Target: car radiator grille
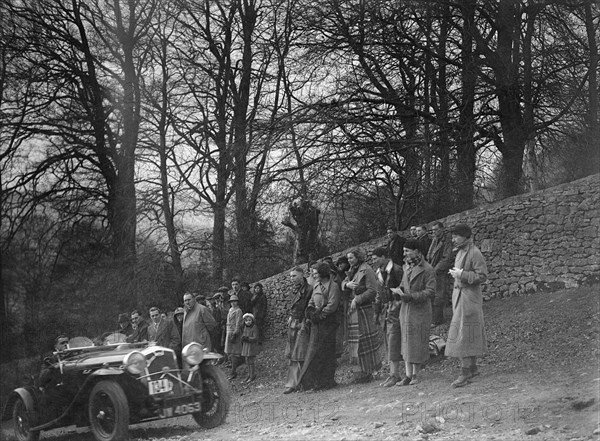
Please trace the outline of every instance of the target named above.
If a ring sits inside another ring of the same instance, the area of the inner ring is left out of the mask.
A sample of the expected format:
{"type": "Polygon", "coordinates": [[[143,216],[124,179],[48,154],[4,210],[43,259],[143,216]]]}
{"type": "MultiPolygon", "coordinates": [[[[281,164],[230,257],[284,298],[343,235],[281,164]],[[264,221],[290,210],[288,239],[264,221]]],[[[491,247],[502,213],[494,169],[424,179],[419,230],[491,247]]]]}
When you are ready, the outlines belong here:
{"type": "Polygon", "coordinates": [[[175,356],[173,351],[167,350],[158,350],[146,354],[146,357],[148,365],[145,379],[148,384],[149,389],[149,393],[157,397],[167,397],[173,395],[179,395],[183,392],[180,380],[180,373],[175,356]],[[160,392],[161,388],[166,386],[166,382],[158,380],[166,380],[170,383],[165,392],[160,392]]]}

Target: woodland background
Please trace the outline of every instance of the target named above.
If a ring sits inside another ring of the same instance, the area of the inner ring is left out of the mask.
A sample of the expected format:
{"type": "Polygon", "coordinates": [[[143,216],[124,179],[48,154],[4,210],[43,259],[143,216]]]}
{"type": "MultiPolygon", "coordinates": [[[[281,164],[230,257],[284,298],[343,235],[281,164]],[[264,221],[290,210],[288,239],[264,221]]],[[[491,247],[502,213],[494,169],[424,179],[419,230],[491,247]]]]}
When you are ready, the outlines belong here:
{"type": "Polygon", "coordinates": [[[116,313],[155,305],[172,311],[186,289],[208,294],[235,276],[250,282],[275,274],[293,265],[384,235],[387,225],[402,229],[496,200],[583,177],[599,171],[598,50],[600,11],[594,0],[401,1],[352,0],[3,0],[0,4],[0,153],[1,344],[3,361],[48,349],[56,333],[93,336],[116,327],[116,313]]]}

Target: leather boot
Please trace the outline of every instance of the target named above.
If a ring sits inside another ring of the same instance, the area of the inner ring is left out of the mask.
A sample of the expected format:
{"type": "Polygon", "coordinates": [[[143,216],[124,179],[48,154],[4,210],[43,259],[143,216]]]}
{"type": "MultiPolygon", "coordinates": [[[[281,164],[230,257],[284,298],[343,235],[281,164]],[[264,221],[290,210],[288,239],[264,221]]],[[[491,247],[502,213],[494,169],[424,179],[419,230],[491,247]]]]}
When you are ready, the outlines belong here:
{"type": "Polygon", "coordinates": [[[468,384],[471,377],[471,368],[467,367],[467,368],[462,367],[464,368],[461,368],[461,375],[450,385],[454,388],[462,387],[468,384]]]}
{"type": "Polygon", "coordinates": [[[470,375],[472,379],[474,377],[480,375],[480,373],[476,364],[472,364],[470,368],[470,375]]]}

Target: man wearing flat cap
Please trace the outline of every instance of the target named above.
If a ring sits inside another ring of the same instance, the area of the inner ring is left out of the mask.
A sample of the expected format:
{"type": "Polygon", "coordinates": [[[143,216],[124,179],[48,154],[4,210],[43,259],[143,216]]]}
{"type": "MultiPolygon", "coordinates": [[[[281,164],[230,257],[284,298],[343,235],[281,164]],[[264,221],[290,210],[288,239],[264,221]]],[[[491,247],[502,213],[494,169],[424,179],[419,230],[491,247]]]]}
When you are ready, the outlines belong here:
{"type": "Polygon", "coordinates": [[[479,249],[473,243],[471,229],[467,224],[458,224],[451,229],[453,246],[457,251],[453,268],[448,271],[454,280],[452,299],[453,316],[449,330],[445,351],[446,356],[459,358],[461,362],[461,375],[452,383],[452,387],[461,387],[467,385],[473,377],[479,375],[475,359],[484,355],[487,349],[483,312],[483,299],[481,286],[487,279],[488,272],[485,260],[479,249]]]}

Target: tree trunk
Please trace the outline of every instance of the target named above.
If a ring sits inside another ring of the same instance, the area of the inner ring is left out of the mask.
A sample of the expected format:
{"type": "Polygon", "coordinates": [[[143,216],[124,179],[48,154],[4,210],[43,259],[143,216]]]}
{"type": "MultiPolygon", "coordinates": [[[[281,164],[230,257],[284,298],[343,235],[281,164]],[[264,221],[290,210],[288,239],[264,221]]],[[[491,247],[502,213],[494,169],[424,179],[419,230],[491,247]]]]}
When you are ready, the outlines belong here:
{"type": "Polygon", "coordinates": [[[588,138],[589,145],[597,144],[600,137],[600,123],[599,119],[600,115],[599,108],[598,85],[598,71],[600,59],[598,47],[598,40],[597,30],[594,24],[594,17],[592,9],[592,3],[596,0],[587,0],[585,3],[585,23],[589,48],[588,89],[588,94],[589,108],[587,116],[588,138]]]}
{"type": "Polygon", "coordinates": [[[475,27],[475,0],[463,0],[461,4],[461,12],[463,20],[463,25],[461,34],[463,46],[461,57],[462,61],[462,87],[457,146],[457,177],[456,181],[457,193],[457,203],[454,211],[463,211],[473,207],[474,199],[474,186],[476,166],[476,151],[474,142],[475,124],[474,112],[475,90],[477,75],[477,63],[473,52],[475,27]]]}

